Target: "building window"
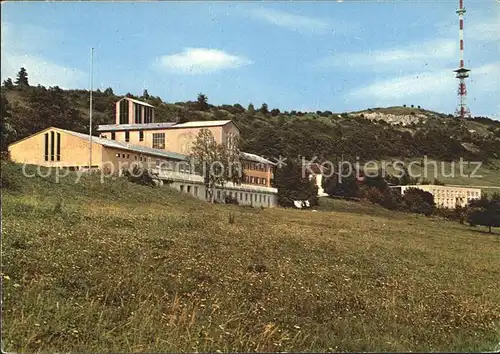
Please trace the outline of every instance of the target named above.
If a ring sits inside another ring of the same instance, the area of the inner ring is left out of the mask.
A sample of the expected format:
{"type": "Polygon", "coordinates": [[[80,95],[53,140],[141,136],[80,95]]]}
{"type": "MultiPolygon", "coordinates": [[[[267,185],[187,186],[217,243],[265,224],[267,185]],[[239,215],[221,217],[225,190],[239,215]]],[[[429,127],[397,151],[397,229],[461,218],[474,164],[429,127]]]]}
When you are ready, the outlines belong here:
{"type": "Polygon", "coordinates": [[[153,133],[153,138],[152,147],[156,149],[165,149],[165,133],[153,133]]]}
{"type": "Polygon", "coordinates": [[[152,123],[153,121],[153,108],[151,107],[146,107],[145,105],[144,110],[144,123],[152,123]]]}
{"type": "Polygon", "coordinates": [[[116,134],[117,133],[113,132],[111,134],[111,139],[114,140],[116,139],[116,134]]]}
{"type": "Polygon", "coordinates": [[[54,135],[55,135],[53,131],[51,131],[50,134],[50,140],[51,138],[50,145],[50,149],[51,161],[54,161],[54,135]]]}
{"type": "Polygon", "coordinates": [[[121,156],[119,155],[121,154],[117,153],[114,155],[119,158],[121,156]]]}
{"type": "Polygon", "coordinates": [[[143,131],[139,131],[139,141],[143,141],[144,139],[144,133],[143,131]]]}
{"type": "Polygon", "coordinates": [[[135,123],[137,124],[142,123],[142,106],[138,104],[134,104],[135,114],[135,123]]]}
{"type": "Polygon", "coordinates": [[[119,124],[128,124],[129,122],[129,101],[125,99],[124,99],[120,102],[119,109],[119,124]]]}
{"type": "Polygon", "coordinates": [[[249,194],[245,193],[245,201],[248,201],[248,195],[249,194]]]}
{"type": "Polygon", "coordinates": [[[160,159],[156,159],[156,167],[159,167],[161,162],[160,163],[160,159]]]}
{"type": "Polygon", "coordinates": [[[187,186],[187,192],[190,193],[191,193],[191,186],[187,186]]]}
{"type": "Polygon", "coordinates": [[[45,156],[45,161],[48,161],[49,157],[49,133],[46,133],[44,134],[45,138],[45,152],[44,150],[45,156]]]}
{"type": "Polygon", "coordinates": [[[135,154],[135,157],[134,155],[136,161],[138,158],[135,154]]]}
{"type": "Polygon", "coordinates": [[[129,142],[130,138],[130,133],[131,132],[127,131],[125,133],[125,142],[129,142]]]}
{"type": "Polygon", "coordinates": [[[57,133],[56,138],[57,136],[56,145],[56,160],[59,161],[60,161],[60,137],[61,137],[60,133],[57,133]]]}
{"type": "Polygon", "coordinates": [[[265,178],[263,178],[263,184],[266,185],[267,185],[267,179],[265,178]]]}
{"type": "Polygon", "coordinates": [[[180,191],[183,192],[184,190],[184,185],[180,185],[180,191]]]}
{"type": "Polygon", "coordinates": [[[130,156],[130,155],[128,153],[126,156],[128,160],[130,156]]]}
{"type": "Polygon", "coordinates": [[[194,189],[194,196],[198,196],[198,187],[195,186],[194,189]]]}
{"type": "Polygon", "coordinates": [[[122,154],[122,158],[125,158],[125,154],[122,154]]]}
{"type": "Polygon", "coordinates": [[[257,202],[258,195],[256,195],[258,194],[254,195],[254,201],[257,202]]]}
{"type": "Polygon", "coordinates": [[[217,199],[221,199],[220,198],[221,194],[220,196],[220,191],[217,191],[217,199]]]}

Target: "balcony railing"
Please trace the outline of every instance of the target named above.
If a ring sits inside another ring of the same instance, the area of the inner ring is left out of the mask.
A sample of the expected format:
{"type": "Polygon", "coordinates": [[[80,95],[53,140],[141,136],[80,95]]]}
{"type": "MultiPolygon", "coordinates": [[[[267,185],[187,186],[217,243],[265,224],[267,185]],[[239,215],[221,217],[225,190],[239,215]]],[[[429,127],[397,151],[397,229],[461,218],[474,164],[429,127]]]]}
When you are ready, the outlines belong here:
{"type": "MultiPolygon", "coordinates": [[[[177,182],[189,182],[203,184],[204,180],[202,176],[198,174],[191,173],[157,168],[153,168],[152,171],[153,173],[157,174],[158,178],[164,179],[168,179],[177,182]]],[[[232,182],[225,183],[224,189],[231,190],[248,191],[270,193],[277,193],[277,189],[272,187],[248,184],[243,183],[239,185],[232,182]]]]}

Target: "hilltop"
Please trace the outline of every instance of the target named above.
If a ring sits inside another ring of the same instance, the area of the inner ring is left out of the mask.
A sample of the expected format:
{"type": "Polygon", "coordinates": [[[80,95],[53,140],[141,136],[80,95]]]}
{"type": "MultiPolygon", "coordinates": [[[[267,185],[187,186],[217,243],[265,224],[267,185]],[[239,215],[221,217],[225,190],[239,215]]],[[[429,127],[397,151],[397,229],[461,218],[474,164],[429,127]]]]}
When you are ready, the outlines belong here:
{"type": "Polygon", "coordinates": [[[341,201],[333,201],[333,211],[305,211],[281,209],[257,209],[228,205],[210,205],[166,187],[154,188],[132,184],[123,178],[99,182],[99,176],[84,175],[77,184],[73,173],[56,184],[53,178],[23,178],[20,166],[2,162],[3,216],[3,350],[20,352],[37,351],[122,352],[243,351],[490,351],[497,345],[500,328],[500,295],[497,288],[500,267],[498,234],[490,235],[460,224],[341,201]]]}
{"type": "MultiPolygon", "coordinates": [[[[358,156],[362,161],[390,158],[421,158],[425,155],[433,159],[451,161],[460,158],[489,162],[500,159],[500,122],[483,117],[463,120],[421,108],[402,107],[375,108],[357,112],[334,113],[330,111],[316,112],[283,112],[263,106],[257,109],[251,105],[247,109],[238,104],[214,106],[209,104],[206,99],[201,101],[166,103],[159,97],[155,97],[146,93],[142,97],[130,95],[156,106],[156,122],[226,119],[232,119],[240,128],[242,139],[242,148],[246,151],[270,158],[281,156],[294,157],[300,155],[310,159],[316,156],[320,160],[336,161],[342,157],[353,160],[358,156]]],[[[18,135],[9,137],[8,141],[21,138],[51,125],[81,132],[88,132],[88,90],[65,90],[40,87],[2,88],[10,105],[11,123],[18,135]]],[[[120,98],[110,89],[94,92],[93,128],[99,124],[109,124],[114,122],[114,103],[120,98]]]]}

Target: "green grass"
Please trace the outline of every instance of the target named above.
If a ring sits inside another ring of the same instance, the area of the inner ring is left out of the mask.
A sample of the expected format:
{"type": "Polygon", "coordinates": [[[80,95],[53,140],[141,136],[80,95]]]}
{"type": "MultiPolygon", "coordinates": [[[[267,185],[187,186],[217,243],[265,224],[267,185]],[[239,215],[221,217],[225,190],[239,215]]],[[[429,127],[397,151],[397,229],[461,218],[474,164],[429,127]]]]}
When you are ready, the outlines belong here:
{"type": "Polygon", "coordinates": [[[98,176],[85,176],[76,185],[70,177],[58,184],[50,179],[21,177],[18,166],[2,164],[3,205],[3,350],[21,352],[41,351],[118,352],[219,351],[485,351],[493,349],[500,339],[500,234],[489,235],[480,229],[432,218],[373,210],[364,205],[333,202],[333,211],[266,209],[206,204],[165,187],[155,188],[134,185],[121,179],[99,183],[98,176]]]}

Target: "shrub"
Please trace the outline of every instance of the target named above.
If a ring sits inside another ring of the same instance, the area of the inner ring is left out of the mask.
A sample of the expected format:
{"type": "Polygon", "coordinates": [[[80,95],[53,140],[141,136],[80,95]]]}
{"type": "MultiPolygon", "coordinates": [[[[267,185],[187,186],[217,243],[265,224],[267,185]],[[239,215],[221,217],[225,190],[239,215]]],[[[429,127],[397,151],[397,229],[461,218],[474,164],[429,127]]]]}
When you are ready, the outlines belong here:
{"type": "Polygon", "coordinates": [[[229,195],[225,195],[225,203],[228,204],[239,205],[239,203],[237,199],[238,198],[233,197],[229,195]]]}
{"type": "Polygon", "coordinates": [[[368,200],[369,201],[376,204],[382,204],[384,200],[384,196],[382,192],[378,189],[374,187],[365,187],[361,189],[361,197],[368,200]]]}
{"type": "Polygon", "coordinates": [[[434,196],[430,193],[417,188],[409,188],[405,193],[403,197],[407,208],[411,212],[422,214],[429,216],[433,214],[435,209],[434,196]]]}
{"type": "Polygon", "coordinates": [[[2,162],[1,166],[0,179],[0,189],[14,191],[18,192],[22,190],[23,182],[21,181],[22,175],[20,171],[16,171],[17,166],[12,163],[8,162],[2,162]]]}
{"type": "Polygon", "coordinates": [[[124,171],[124,175],[130,182],[142,185],[150,186],[154,186],[156,185],[152,175],[151,171],[140,167],[138,166],[134,166],[132,170],[126,170],[124,171]]]}

